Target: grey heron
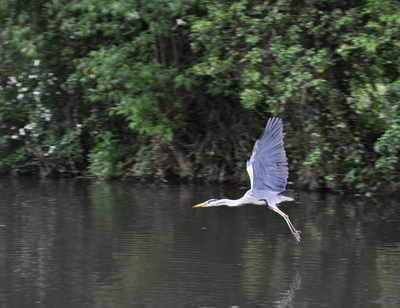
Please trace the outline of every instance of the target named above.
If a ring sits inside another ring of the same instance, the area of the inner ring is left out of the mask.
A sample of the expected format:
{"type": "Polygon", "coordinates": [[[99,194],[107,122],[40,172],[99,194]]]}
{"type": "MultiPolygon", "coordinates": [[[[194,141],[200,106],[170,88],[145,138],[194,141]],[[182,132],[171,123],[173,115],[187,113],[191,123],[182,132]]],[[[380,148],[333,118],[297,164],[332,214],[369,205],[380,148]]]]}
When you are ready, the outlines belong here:
{"type": "Polygon", "coordinates": [[[300,232],[295,229],[288,216],[276,206],[283,201],[295,201],[290,197],[280,194],[284,191],[287,184],[288,172],[288,164],[282,135],[283,129],[283,125],[281,119],[277,118],[270,118],[260,139],[256,141],[249,161],[247,161],[247,171],[250,177],[251,187],[242,198],[236,200],[224,199],[211,199],[192,207],[196,208],[201,207],[220,206],[224,205],[233,207],[245,204],[267,205],[272,210],[276,212],[284,218],[290,229],[297,243],[300,243],[300,232]]]}

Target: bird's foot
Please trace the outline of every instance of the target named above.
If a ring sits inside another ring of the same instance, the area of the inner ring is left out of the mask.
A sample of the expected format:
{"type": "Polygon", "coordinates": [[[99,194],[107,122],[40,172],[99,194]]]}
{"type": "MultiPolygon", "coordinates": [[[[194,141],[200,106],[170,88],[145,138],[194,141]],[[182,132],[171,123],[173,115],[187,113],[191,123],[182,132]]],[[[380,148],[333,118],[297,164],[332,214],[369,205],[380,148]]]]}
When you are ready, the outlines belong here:
{"type": "Polygon", "coordinates": [[[292,233],[295,239],[297,244],[301,243],[300,242],[301,237],[300,236],[301,231],[295,230],[294,228],[294,231],[292,233]]]}

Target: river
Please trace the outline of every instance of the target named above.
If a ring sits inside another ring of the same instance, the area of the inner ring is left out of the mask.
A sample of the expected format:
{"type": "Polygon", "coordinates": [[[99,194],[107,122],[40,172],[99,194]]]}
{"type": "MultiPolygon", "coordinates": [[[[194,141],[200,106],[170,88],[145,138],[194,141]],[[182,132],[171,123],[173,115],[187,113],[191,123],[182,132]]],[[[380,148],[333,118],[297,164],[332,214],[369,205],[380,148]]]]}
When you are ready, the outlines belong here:
{"type": "Polygon", "coordinates": [[[301,243],[297,245],[283,218],[264,206],[249,205],[236,208],[218,207],[192,209],[193,205],[212,198],[239,198],[247,191],[234,186],[196,185],[144,185],[90,180],[46,181],[33,178],[0,177],[0,307],[88,307],[265,307],[400,307],[400,202],[394,198],[365,198],[298,191],[300,201],[282,204],[281,210],[289,215],[294,226],[303,233],[301,243]]]}

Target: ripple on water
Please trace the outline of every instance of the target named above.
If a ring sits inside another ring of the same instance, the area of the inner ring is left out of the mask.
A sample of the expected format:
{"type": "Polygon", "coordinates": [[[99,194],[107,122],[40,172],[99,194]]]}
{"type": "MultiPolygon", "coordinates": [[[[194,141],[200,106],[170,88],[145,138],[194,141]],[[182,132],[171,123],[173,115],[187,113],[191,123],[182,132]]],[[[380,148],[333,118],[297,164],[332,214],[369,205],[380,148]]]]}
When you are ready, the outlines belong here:
{"type": "Polygon", "coordinates": [[[195,201],[224,195],[223,191],[204,187],[194,189],[172,188],[148,189],[115,182],[87,183],[80,185],[65,182],[48,186],[32,181],[19,186],[18,181],[3,188],[0,203],[0,226],[0,252],[0,304],[5,307],[31,307],[33,302],[48,307],[275,307],[399,307],[400,269],[399,227],[394,206],[359,205],[351,202],[342,206],[340,198],[327,198],[318,194],[302,195],[297,205],[284,204],[281,209],[289,215],[295,227],[302,231],[302,242],[297,246],[282,218],[262,207],[222,208],[210,208],[196,211],[191,208],[195,201]],[[389,218],[383,220],[378,218],[384,215],[389,218]]]}

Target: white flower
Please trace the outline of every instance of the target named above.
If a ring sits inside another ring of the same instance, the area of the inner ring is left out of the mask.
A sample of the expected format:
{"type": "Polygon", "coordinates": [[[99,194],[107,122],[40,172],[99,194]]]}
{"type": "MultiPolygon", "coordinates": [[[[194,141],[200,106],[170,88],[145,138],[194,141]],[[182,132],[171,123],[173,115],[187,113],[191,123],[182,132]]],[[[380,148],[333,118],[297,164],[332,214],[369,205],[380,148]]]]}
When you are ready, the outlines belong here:
{"type": "Polygon", "coordinates": [[[56,147],[57,146],[50,146],[48,153],[48,154],[52,154],[54,151],[56,147]]]}
{"type": "Polygon", "coordinates": [[[77,126],[78,128],[82,127],[82,124],[76,124],[76,128],[77,126]]]}
{"type": "Polygon", "coordinates": [[[10,78],[9,76],[9,78],[12,84],[13,83],[17,83],[17,82],[16,78],[11,76],[10,78]]]}
{"type": "Polygon", "coordinates": [[[136,11],[128,13],[128,16],[135,19],[140,19],[140,16],[138,12],[136,11]]]}
{"type": "Polygon", "coordinates": [[[48,73],[48,76],[53,76],[55,74],[51,73],[48,73]]]}
{"type": "Polygon", "coordinates": [[[176,19],[176,23],[179,25],[184,25],[188,22],[186,22],[181,19],[176,19]]]}
{"type": "Polygon", "coordinates": [[[24,96],[24,94],[18,94],[17,99],[22,99],[24,96]]]}
{"type": "Polygon", "coordinates": [[[16,135],[12,135],[11,138],[14,139],[18,139],[18,136],[16,135]]]}
{"type": "Polygon", "coordinates": [[[38,134],[37,134],[32,135],[36,138],[40,135],[38,134]]]}
{"type": "Polygon", "coordinates": [[[35,128],[36,124],[37,123],[29,123],[31,124],[27,124],[24,128],[25,129],[31,130],[35,128]]]}
{"type": "Polygon", "coordinates": [[[40,95],[40,92],[38,91],[34,91],[33,94],[36,95],[40,95]]]}
{"type": "Polygon", "coordinates": [[[16,86],[19,87],[23,84],[20,83],[17,83],[16,86]]]}
{"type": "Polygon", "coordinates": [[[60,95],[62,93],[60,92],[55,92],[55,94],[60,95]]]}
{"type": "Polygon", "coordinates": [[[34,66],[39,66],[40,64],[40,60],[34,60],[34,66]]]}
{"type": "Polygon", "coordinates": [[[69,36],[71,39],[74,39],[75,37],[76,36],[73,35],[69,36]]]}
{"type": "Polygon", "coordinates": [[[37,78],[37,75],[29,75],[28,78],[31,79],[37,78]]]}
{"type": "Polygon", "coordinates": [[[56,77],[51,78],[54,80],[58,80],[58,78],[56,77]]]}
{"type": "Polygon", "coordinates": [[[28,91],[28,88],[25,87],[20,90],[22,91],[28,91]]]}
{"type": "Polygon", "coordinates": [[[17,128],[14,126],[13,126],[9,129],[14,130],[17,128]]]}
{"type": "Polygon", "coordinates": [[[20,136],[21,135],[26,135],[25,131],[23,131],[25,130],[21,128],[22,129],[19,129],[20,136]]]}
{"type": "Polygon", "coordinates": [[[45,119],[46,121],[50,121],[51,117],[50,116],[46,116],[45,119]]]}

